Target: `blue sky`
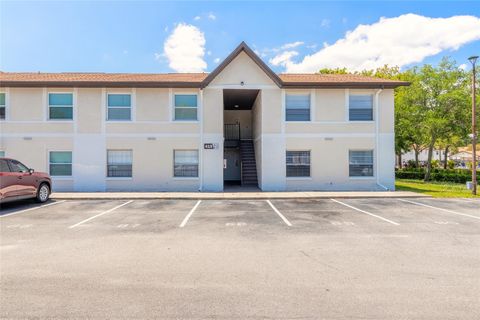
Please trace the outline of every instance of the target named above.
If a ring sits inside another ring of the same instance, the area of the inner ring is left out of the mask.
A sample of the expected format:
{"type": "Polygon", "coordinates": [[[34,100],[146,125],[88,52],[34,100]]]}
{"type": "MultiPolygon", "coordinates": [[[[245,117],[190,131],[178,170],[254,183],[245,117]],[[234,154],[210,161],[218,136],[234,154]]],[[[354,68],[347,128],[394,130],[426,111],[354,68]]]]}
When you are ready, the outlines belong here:
{"type": "Polygon", "coordinates": [[[447,1],[435,2],[431,1],[337,2],[226,2],[202,2],[120,1],[116,2],[98,1],[92,2],[82,1],[46,2],[0,1],[0,67],[1,71],[84,72],[141,72],[150,73],[184,71],[210,71],[242,41],[246,41],[276,72],[314,72],[319,66],[363,68],[387,61],[391,64],[401,64],[402,69],[416,64],[437,63],[444,55],[451,55],[460,64],[467,63],[466,58],[472,54],[480,55],[480,4],[476,2],[447,1]],[[360,35],[354,39],[347,39],[345,44],[335,45],[338,40],[345,39],[347,32],[356,30],[360,35]],[[444,20],[435,19],[466,15],[473,17],[444,20]],[[188,65],[189,70],[178,70],[178,64],[188,65]],[[363,38],[368,39],[366,44],[359,44],[363,38]],[[367,29],[358,29],[358,25],[365,25],[367,29]],[[387,21],[379,22],[382,16],[387,21]]]}

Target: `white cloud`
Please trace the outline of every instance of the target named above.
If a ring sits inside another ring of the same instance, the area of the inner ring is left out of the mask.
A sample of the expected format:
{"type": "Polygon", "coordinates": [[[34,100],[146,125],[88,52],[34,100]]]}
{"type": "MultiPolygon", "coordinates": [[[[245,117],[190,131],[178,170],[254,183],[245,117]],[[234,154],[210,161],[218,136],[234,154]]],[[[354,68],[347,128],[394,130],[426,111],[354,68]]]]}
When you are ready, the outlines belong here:
{"type": "Polygon", "coordinates": [[[209,13],[208,14],[207,18],[211,20],[216,20],[216,16],[211,12],[209,13]]]}
{"type": "Polygon", "coordinates": [[[320,26],[324,28],[328,28],[330,26],[330,22],[332,22],[328,19],[322,19],[320,26]]]}
{"type": "Polygon", "coordinates": [[[461,64],[460,66],[459,64],[459,69],[464,70],[468,69],[467,68],[467,64],[461,64]]]}
{"type": "Polygon", "coordinates": [[[272,65],[277,66],[281,65],[283,66],[287,66],[287,64],[291,63],[291,59],[299,54],[297,51],[287,51],[283,52],[270,59],[269,61],[272,65]]]}
{"type": "Polygon", "coordinates": [[[194,19],[196,21],[200,20],[202,18],[199,16],[195,16],[194,19]]]}
{"type": "Polygon", "coordinates": [[[220,62],[220,58],[215,58],[214,61],[214,63],[219,63],[220,62]]]}
{"type": "Polygon", "coordinates": [[[175,28],[164,43],[164,55],[156,54],[157,59],[160,57],[165,56],[169,63],[170,68],[178,72],[201,72],[206,69],[207,65],[204,59],[205,53],[205,43],[206,43],[204,35],[197,27],[188,24],[180,23],[175,28]]]}
{"type": "Polygon", "coordinates": [[[209,49],[209,51],[207,51],[207,55],[209,56],[213,54],[212,53],[209,49]]]}
{"type": "Polygon", "coordinates": [[[295,41],[297,42],[287,43],[285,44],[280,47],[281,50],[290,49],[300,46],[304,44],[304,42],[300,41],[295,41]]]}
{"type": "Polygon", "coordinates": [[[316,72],[323,67],[345,67],[351,70],[373,69],[387,64],[401,67],[414,63],[421,62],[424,58],[435,55],[445,50],[456,50],[465,44],[480,39],[480,18],[473,16],[455,16],[448,18],[433,18],[412,14],[407,14],[392,18],[382,18],[377,22],[370,25],[359,25],[352,31],[347,32],[344,38],[340,39],[331,45],[326,44],[323,48],[313,54],[305,56],[301,62],[297,63],[291,61],[291,57],[287,60],[281,60],[287,72],[316,72]]]}

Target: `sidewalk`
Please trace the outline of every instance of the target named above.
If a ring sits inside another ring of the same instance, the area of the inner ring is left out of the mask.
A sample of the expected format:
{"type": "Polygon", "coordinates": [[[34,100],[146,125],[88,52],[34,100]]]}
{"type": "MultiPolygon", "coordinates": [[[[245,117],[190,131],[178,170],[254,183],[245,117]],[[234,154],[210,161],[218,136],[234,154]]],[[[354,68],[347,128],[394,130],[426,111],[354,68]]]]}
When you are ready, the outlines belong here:
{"type": "Polygon", "coordinates": [[[417,193],[405,191],[387,191],[383,192],[377,191],[364,191],[358,192],[354,191],[322,192],[321,191],[307,192],[297,191],[299,192],[56,192],[52,193],[51,198],[57,200],[76,200],[83,199],[87,200],[102,199],[177,199],[206,200],[210,199],[215,200],[228,199],[232,200],[239,199],[247,199],[251,200],[258,199],[312,199],[335,198],[415,198],[430,197],[425,195],[417,193]]]}

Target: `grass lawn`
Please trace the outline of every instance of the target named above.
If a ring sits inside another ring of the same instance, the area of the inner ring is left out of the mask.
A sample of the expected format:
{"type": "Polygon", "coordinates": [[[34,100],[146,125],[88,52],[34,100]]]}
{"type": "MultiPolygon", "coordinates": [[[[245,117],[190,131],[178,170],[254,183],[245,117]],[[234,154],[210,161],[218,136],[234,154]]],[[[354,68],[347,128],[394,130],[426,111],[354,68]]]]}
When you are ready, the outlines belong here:
{"type": "MultiPolygon", "coordinates": [[[[401,179],[397,179],[395,184],[398,191],[409,191],[427,194],[433,197],[444,198],[454,197],[458,197],[469,198],[474,197],[471,192],[471,190],[467,190],[465,184],[452,183],[444,182],[432,182],[426,183],[420,180],[401,179]]],[[[477,194],[476,198],[480,198],[478,194],[480,190],[477,186],[477,194]]]]}

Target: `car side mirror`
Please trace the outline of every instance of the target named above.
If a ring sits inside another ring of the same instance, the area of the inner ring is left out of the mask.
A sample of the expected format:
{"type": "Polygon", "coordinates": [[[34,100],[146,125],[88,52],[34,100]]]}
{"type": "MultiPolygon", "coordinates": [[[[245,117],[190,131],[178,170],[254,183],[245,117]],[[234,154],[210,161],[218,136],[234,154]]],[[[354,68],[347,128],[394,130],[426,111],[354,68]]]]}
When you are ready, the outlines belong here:
{"type": "Polygon", "coordinates": [[[35,173],[34,172],[34,169],[31,168],[27,171],[31,174],[35,173]]]}

